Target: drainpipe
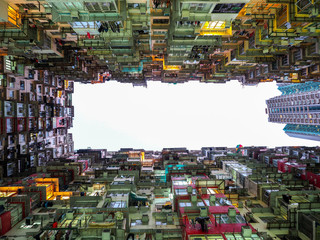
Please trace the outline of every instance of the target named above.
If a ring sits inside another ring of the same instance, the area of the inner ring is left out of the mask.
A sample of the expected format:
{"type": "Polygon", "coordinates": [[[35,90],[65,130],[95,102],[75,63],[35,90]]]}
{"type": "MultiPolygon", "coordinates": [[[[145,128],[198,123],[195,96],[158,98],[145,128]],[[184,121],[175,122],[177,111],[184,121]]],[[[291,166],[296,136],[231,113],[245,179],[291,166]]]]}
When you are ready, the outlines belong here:
{"type": "Polygon", "coordinates": [[[124,0],[120,1],[120,12],[121,20],[123,21],[127,20],[127,15],[126,6],[126,2],[127,1],[124,0]]]}
{"type": "MultiPolygon", "coordinates": [[[[152,33],[152,27],[151,20],[148,22],[150,22],[149,29],[150,34],[149,35],[149,51],[152,51],[152,43],[151,45],[152,41],[151,36],[152,36],[151,31],[152,33]]],[[[147,1],[147,6],[148,12],[146,13],[150,15],[149,16],[151,15],[150,8],[151,10],[150,1],[147,1]]],[[[150,17],[149,18],[150,20],[150,17]]]]}
{"type": "Polygon", "coordinates": [[[31,18],[36,19],[47,19],[47,17],[46,13],[30,13],[23,16],[27,19],[31,18]]]}

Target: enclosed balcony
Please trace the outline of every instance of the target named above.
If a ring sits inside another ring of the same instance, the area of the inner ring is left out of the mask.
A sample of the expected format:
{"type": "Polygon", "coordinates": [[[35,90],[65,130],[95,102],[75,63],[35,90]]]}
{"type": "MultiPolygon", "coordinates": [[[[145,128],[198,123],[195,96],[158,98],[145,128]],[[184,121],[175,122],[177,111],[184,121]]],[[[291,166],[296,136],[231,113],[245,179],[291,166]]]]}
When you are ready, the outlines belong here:
{"type": "Polygon", "coordinates": [[[207,35],[211,36],[216,35],[221,36],[232,35],[232,30],[231,26],[227,26],[225,21],[207,21],[202,24],[201,27],[199,34],[202,35],[207,35]]]}
{"type": "Polygon", "coordinates": [[[98,30],[101,25],[101,24],[95,21],[91,21],[93,22],[74,22],[70,23],[74,31],[79,35],[87,35],[88,33],[91,35],[98,35],[99,33],[99,31],[98,30]]]}

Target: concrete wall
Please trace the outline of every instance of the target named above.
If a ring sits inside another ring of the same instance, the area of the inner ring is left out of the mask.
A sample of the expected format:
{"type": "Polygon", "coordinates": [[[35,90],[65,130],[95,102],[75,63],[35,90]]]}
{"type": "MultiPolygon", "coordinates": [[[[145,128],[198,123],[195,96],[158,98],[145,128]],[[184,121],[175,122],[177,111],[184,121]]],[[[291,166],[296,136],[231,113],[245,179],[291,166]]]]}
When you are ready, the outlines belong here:
{"type": "Polygon", "coordinates": [[[8,20],[8,5],[4,0],[0,0],[0,22],[7,22],[8,20]]]}

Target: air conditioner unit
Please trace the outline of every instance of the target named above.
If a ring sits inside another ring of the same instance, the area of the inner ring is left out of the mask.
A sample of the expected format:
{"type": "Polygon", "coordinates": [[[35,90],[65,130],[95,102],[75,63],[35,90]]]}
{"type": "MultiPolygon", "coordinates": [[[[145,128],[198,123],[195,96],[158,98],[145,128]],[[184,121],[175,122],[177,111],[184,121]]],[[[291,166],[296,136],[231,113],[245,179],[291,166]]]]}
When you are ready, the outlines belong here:
{"type": "Polygon", "coordinates": [[[317,17],[319,14],[319,9],[315,7],[311,8],[309,12],[311,17],[317,17]]]}
{"type": "Polygon", "coordinates": [[[208,212],[207,208],[200,208],[200,217],[207,217],[208,216],[208,212]]]}
{"type": "Polygon", "coordinates": [[[194,34],[198,35],[199,33],[200,35],[201,27],[195,27],[194,32],[194,34]]]}
{"type": "Polygon", "coordinates": [[[141,7],[140,9],[140,13],[145,13],[146,11],[146,7],[141,7]]]}
{"type": "Polygon", "coordinates": [[[33,225],[33,217],[30,217],[30,216],[25,219],[25,224],[28,225],[33,225]]]}
{"type": "Polygon", "coordinates": [[[74,212],[71,210],[69,210],[66,214],[66,219],[69,220],[73,220],[74,216],[74,212]]]}
{"type": "Polygon", "coordinates": [[[193,194],[192,196],[191,194],[191,202],[196,204],[197,202],[197,195],[193,194]]]}
{"type": "Polygon", "coordinates": [[[231,217],[236,217],[236,209],[234,208],[229,208],[228,211],[228,216],[231,217]]]}
{"type": "Polygon", "coordinates": [[[104,229],[102,233],[102,239],[106,240],[110,240],[111,238],[111,233],[110,229],[104,229]]]}
{"type": "Polygon", "coordinates": [[[147,22],[143,22],[142,24],[142,28],[143,30],[147,30],[148,28],[147,24],[145,23],[147,22]]]}
{"type": "Polygon", "coordinates": [[[226,21],[225,24],[225,28],[230,28],[232,24],[232,22],[230,21],[226,21]]]}
{"type": "Polygon", "coordinates": [[[79,19],[79,12],[77,11],[71,11],[71,17],[74,19],[79,19]]]}
{"type": "Polygon", "coordinates": [[[183,20],[188,20],[190,16],[190,11],[188,10],[182,10],[182,14],[181,15],[183,20]]]}
{"type": "Polygon", "coordinates": [[[252,229],[248,226],[242,226],[241,229],[242,236],[246,238],[249,237],[251,237],[252,233],[252,229]]]}
{"type": "Polygon", "coordinates": [[[275,9],[271,8],[269,14],[271,15],[275,15],[277,13],[277,9],[273,8],[275,9]]]}

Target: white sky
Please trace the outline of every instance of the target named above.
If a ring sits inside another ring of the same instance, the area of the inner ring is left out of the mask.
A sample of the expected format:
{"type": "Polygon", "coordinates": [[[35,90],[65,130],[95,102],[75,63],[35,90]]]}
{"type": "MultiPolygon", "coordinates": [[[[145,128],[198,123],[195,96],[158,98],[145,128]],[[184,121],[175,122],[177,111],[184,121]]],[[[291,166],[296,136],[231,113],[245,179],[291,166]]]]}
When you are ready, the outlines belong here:
{"type": "Polygon", "coordinates": [[[148,88],[140,87],[134,87],[130,84],[125,84],[112,81],[102,84],[75,84],[75,92],[73,96],[73,102],[75,110],[74,126],[71,130],[75,144],[75,149],[91,147],[92,148],[105,148],[112,151],[127,147],[140,148],[147,150],[160,150],[165,147],[186,147],[192,151],[203,147],[220,146],[235,147],[238,143],[247,146],[268,146],[268,147],[293,145],[298,146],[314,146],[319,144],[315,141],[292,138],[286,135],[283,130],[285,124],[269,123],[265,111],[266,105],[265,100],[281,94],[278,90],[275,82],[243,87],[239,82],[233,81],[223,84],[191,82],[176,85],[157,82],[148,82],[148,88]]]}

